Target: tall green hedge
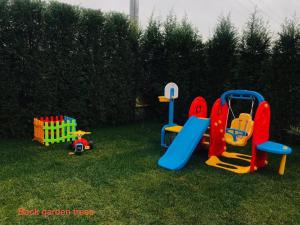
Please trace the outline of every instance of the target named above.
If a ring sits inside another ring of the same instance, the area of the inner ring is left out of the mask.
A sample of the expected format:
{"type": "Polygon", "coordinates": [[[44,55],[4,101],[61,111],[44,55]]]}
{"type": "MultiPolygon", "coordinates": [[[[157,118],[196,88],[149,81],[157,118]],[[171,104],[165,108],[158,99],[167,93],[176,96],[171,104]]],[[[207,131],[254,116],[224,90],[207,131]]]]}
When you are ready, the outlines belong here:
{"type": "Polygon", "coordinates": [[[207,99],[210,107],[215,99],[223,92],[230,89],[248,89],[261,92],[272,105],[272,129],[278,134],[284,134],[290,125],[300,126],[300,104],[299,100],[300,88],[300,27],[295,21],[286,21],[283,25],[280,33],[271,40],[271,34],[265,22],[255,12],[250,17],[241,35],[238,34],[229,17],[221,17],[211,37],[204,42],[198,32],[186,19],[179,21],[173,16],[169,16],[165,22],[151,20],[145,30],[141,31],[136,24],[131,22],[126,15],[118,13],[103,13],[98,10],[85,9],[57,2],[46,3],[38,0],[0,0],[0,86],[1,90],[0,101],[0,135],[10,137],[32,135],[32,117],[37,116],[64,114],[77,118],[80,128],[87,129],[104,124],[119,124],[134,121],[136,97],[140,98],[149,105],[147,119],[157,118],[166,121],[168,106],[158,103],[157,96],[162,94],[165,84],[171,81],[178,83],[180,94],[175,106],[177,122],[183,123],[186,119],[190,103],[195,96],[202,95],[207,99]]]}
{"type": "Polygon", "coordinates": [[[166,111],[160,111],[161,108],[158,102],[157,96],[162,95],[164,86],[167,81],[166,72],[166,61],[164,41],[164,35],[162,31],[162,25],[157,21],[151,20],[141,37],[140,44],[140,55],[142,74],[140,78],[140,86],[139,94],[147,104],[149,104],[151,108],[149,117],[154,116],[159,116],[166,115],[166,111]]]}
{"type": "Polygon", "coordinates": [[[285,130],[291,126],[300,126],[300,85],[300,30],[299,25],[293,20],[286,20],[284,23],[273,48],[271,78],[269,83],[271,88],[270,91],[272,101],[273,111],[272,123],[274,130],[279,131],[278,133],[285,133],[285,130]]]}
{"type": "Polygon", "coordinates": [[[99,11],[83,9],[66,4],[55,2],[47,4],[41,1],[29,0],[0,1],[0,33],[1,95],[0,99],[1,107],[0,117],[1,125],[1,135],[10,136],[32,135],[32,120],[34,116],[55,115],[67,115],[77,118],[80,128],[87,128],[101,124],[108,124],[125,123],[134,120],[137,71],[136,71],[139,48],[139,32],[124,14],[116,13],[103,14],[99,11]]]}
{"type": "Polygon", "coordinates": [[[266,83],[269,72],[270,64],[271,38],[270,33],[265,23],[262,18],[258,16],[256,12],[254,12],[247,23],[245,28],[243,32],[240,44],[240,58],[238,76],[239,81],[238,82],[239,88],[244,89],[255,90],[266,94],[266,83]]]}

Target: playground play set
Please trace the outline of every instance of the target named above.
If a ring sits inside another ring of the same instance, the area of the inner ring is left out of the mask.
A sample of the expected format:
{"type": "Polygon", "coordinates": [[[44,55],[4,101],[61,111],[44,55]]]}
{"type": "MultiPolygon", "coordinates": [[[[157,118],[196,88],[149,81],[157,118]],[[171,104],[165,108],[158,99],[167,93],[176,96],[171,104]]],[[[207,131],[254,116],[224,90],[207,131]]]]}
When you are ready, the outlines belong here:
{"type": "Polygon", "coordinates": [[[183,127],[174,123],[174,102],[178,97],[178,86],[174,83],[168,83],[164,90],[164,96],[159,96],[159,101],[169,103],[169,122],[161,129],[161,146],[168,149],[158,162],[159,166],[171,170],[179,170],[185,166],[192,154],[199,144],[209,146],[208,151],[208,156],[207,165],[227,170],[236,173],[241,174],[253,172],[267,165],[267,153],[282,154],[279,170],[280,175],[284,174],[286,160],[286,156],[292,152],[291,148],[285,145],[273,142],[269,140],[270,119],[270,106],[263,96],[255,91],[241,90],[231,90],[224,93],[215,102],[212,108],[210,118],[207,118],[207,105],[206,100],[202,97],[198,97],[193,100],[189,110],[189,118],[183,127]],[[250,113],[240,113],[236,119],[231,106],[231,99],[240,100],[251,101],[251,109],[250,113]],[[227,151],[226,144],[242,147],[247,145],[252,137],[252,154],[250,155],[227,151]],[[229,163],[222,161],[221,158],[238,159],[250,164],[247,166],[242,166],[229,163]],[[169,146],[166,142],[166,133],[176,134],[176,136],[169,146]],[[230,110],[233,116],[230,127],[227,127],[229,114],[230,110]],[[257,102],[254,119],[253,117],[253,111],[255,102],[257,102]]]}
{"type": "Polygon", "coordinates": [[[92,132],[87,132],[80,130],[76,131],[77,123],[75,119],[70,117],[64,116],[51,116],[47,117],[34,118],[33,124],[34,126],[34,136],[33,140],[37,141],[46,146],[49,146],[50,144],[66,142],[71,142],[70,146],[73,151],[68,154],[71,155],[80,155],[84,150],[88,150],[92,149],[92,145],[91,141],[88,141],[81,137],[92,132]]]}
{"type": "MultiPolygon", "coordinates": [[[[187,162],[198,145],[204,145],[209,146],[207,165],[227,170],[236,173],[242,174],[252,172],[267,165],[267,153],[273,153],[282,155],[279,171],[280,176],[284,174],[287,154],[291,154],[292,149],[285,145],[269,141],[270,117],[270,106],[263,96],[254,91],[242,90],[233,90],[225,92],[215,102],[212,108],[210,118],[207,118],[207,104],[205,99],[200,96],[195,98],[192,103],[189,110],[189,118],[183,127],[174,123],[174,103],[178,96],[178,86],[174,83],[170,83],[165,86],[164,92],[164,96],[159,96],[159,101],[169,103],[169,122],[161,129],[161,146],[167,148],[166,152],[160,159],[158,163],[161,167],[172,170],[178,170],[184,167],[187,162]],[[231,105],[231,99],[240,100],[246,100],[251,101],[251,109],[250,113],[240,113],[237,119],[234,114],[231,105]],[[248,155],[234,152],[227,152],[226,144],[242,147],[246,145],[252,137],[252,154],[248,155]],[[221,161],[221,157],[242,160],[248,162],[249,166],[241,166],[221,161]],[[166,141],[167,134],[173,134],[174,139],[170,141],[170,145],[166,141]],[[230,127],[227,127],[229,114],[230,110],[233,116],[230,127]],[[257,107],[255,111],[255,115],[253,120],[253,111],[255,101],[257,101],[257,107]]],[[[74,150],[68,155],[79,155],[83,152],[92,148],[92,143],[81,137],[91,133],[80,130],[76,131],[77,124],[75,119],[65,116],[46,117],[34,118],[34,139],[48,147],[52,143],[71,142],[70,146],[74,150]]]]}

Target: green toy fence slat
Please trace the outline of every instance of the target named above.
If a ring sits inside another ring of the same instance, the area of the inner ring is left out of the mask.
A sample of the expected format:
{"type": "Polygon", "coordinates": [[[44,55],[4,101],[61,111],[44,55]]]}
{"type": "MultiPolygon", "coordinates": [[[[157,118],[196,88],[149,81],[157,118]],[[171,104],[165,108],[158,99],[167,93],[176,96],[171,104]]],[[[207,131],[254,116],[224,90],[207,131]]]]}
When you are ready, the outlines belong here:
{"type": "Polygon", "coordinates": [[[56,131],[56,142],[59,143],[60,141],[60,132],[59,121],[56,121],[55,125],[56,131]]]}
{"type": "Polygon", "coordinates": [[[71,130],[70,121],[69,120],[65,123],[67,123],[67,141],[70,141],[71,137],[71,133],[70,135],[71,130]]]}
{"type": "MultiPolygon", "coordinates": [[[[75,132],[76,130],[76,121],[74,120],[72,120],[71,124],[71,128],[72,132],[75,132]]],[[[76,139],[76,135],[72,134],[71,135],[71,140],[75,140],[76,139]]]]}
{"type": "Polygon", "coordinates": [[[60,135],[60,142],[64,142],[63,137],[63,133],[62,129],[63,131],[62,122],[59,123],[60,135]]]}
{"type": "Polygon", "coordinates": [[[49,127],[48,122],[45,122],[44,125],[44,132],[45,136],[44,141],[46,146],[49,146],[49,127]]]}
{"type": "Polygon", "coordinates": [[[50,123],[50,133],[51,131],[50,136],[50,142],[53,144],[55,142],[54,131],[54,125],[52,121],[50,123]]]}
{"type": "Polygon", "coordinates": [[[64,142],[65,140],[65,131],[64,122],[61,122],[60,128],[61,130],[61,141],[64,142]]]}
{"type": "Polygon", "coordinates": [[[63,121],[61,127],[62,125],[62,137],[63,141],[66,141],[66,125],[65,121],[63,121]]]}

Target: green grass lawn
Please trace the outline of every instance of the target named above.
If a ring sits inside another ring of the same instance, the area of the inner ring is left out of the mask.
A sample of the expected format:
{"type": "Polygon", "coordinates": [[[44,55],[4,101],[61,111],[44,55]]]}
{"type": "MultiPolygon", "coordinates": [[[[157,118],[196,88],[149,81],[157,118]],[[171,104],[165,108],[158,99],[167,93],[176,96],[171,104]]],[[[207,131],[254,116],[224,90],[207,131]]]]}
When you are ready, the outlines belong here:
{"type": "Polygon", "coordinates": [[[95,149],[81,156],[69,156],[64,144],[56,144],[47,148],[28,140],[0,140],[0,224],[66,224],[70,225],[79,224],[176,224],[180,225],[189,224],[217,224],[221,225],[248,224],[266,225],[277,224],[300,224],[300,147],[293,146],[294,152],[287,160],[286,174],[282,177],[277,174],[280,158],[275,155],[270,155],[270,162],[267,168],[253,174],[239,175],[204,165],[205,154],[195,154],[187,166],[180,171],[174,172],[165,170],[157,166],[157,161],[163,153],[159,145],[160,135],[160,124],[140,124],[137,125],[98,129],[91,136],[97,145],[95,149]],[[89,216],[70,215],[66,216],[17,216],[17,209],[22,207],[28,209],[90,209],[95,211],[95,215],[89,216]]]}

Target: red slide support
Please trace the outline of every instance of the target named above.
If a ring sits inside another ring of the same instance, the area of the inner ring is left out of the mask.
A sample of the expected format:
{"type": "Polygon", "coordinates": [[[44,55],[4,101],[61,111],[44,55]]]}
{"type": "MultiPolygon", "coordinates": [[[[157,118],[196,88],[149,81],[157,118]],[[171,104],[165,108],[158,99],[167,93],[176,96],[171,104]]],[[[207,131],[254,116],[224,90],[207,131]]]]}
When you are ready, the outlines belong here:
{"type": "MultiPolygon", "coordinates": [[[[197,96],[192,102],[189,111],[189,118],[193,116],[197,117],[198,118],[207,118],[207,103],[205,99],[201,96],[197,96]]],[[[202,144],[207,141],[207,137],[203,137],[201,140],[201,144],[202,144]]]]}
{"type": "Polygon", "coordinates": [[[209,153],[209,157],[213,156],[217,156],[217,157],[221,156],[224,151],[226,151],[226,143],[224,137],[226,130],[228,111],[228,106],[226,102],[223,106],[221,103],[221,99],[220,98],[215,101],[215,102],[212,108],[210,120],[210,140],[209,153]]]}

